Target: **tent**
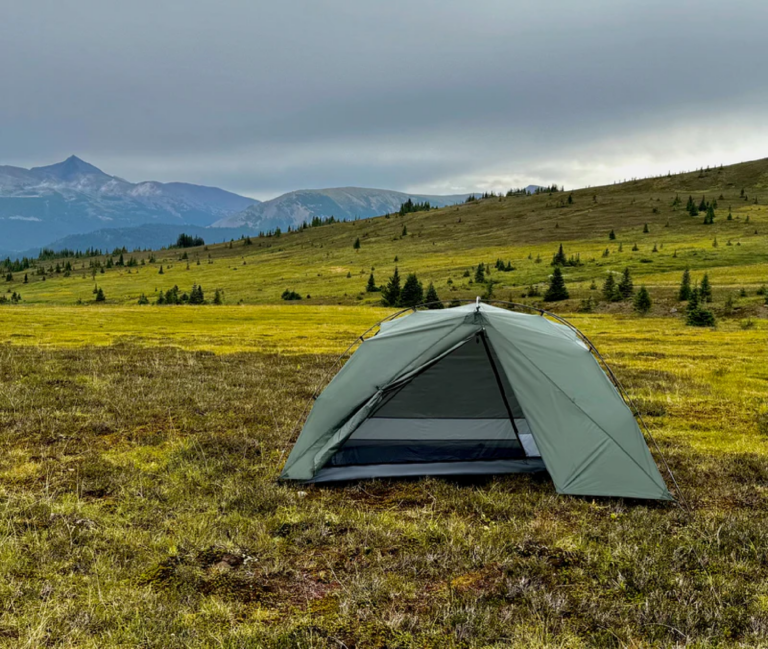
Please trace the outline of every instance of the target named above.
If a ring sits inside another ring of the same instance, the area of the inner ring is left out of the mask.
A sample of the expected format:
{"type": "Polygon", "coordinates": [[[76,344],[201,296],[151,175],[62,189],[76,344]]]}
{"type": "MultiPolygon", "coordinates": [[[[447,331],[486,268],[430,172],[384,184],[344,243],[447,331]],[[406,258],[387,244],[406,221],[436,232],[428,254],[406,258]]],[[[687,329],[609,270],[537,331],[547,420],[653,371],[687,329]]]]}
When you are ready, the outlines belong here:
{"type": "Polygon", "coordinates": [[[365,340],[318,397],[284,467],[281,479],[308,482],[323,482],[369,478],[437,475],[474,475],[548,471],[558,493],[673,500],[629,408],[579,334],[570,327],[537,314],[522,313],[478,303],[441,310],[422,310],[381,324],[378,334],[365,340]]]}

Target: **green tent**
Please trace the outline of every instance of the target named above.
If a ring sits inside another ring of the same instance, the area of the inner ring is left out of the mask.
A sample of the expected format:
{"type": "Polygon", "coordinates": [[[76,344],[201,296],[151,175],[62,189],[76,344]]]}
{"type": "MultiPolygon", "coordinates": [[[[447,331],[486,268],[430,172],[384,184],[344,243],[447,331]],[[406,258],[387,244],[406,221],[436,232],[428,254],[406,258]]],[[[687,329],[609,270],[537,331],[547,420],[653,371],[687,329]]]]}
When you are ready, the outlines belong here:
{"type": "Polygon", "coordinates": [[[548,471],[559,493],[672,500],[632,413],[587,346],[573,329],[540,315],[525,314],[479,303],[442,310],[418,311],[382,324],[378,334],[364,342],[319,396],[286,463],[281,478],[306,482],[323,482],[367,478],[436,475],[472,475],[548,471]]]}

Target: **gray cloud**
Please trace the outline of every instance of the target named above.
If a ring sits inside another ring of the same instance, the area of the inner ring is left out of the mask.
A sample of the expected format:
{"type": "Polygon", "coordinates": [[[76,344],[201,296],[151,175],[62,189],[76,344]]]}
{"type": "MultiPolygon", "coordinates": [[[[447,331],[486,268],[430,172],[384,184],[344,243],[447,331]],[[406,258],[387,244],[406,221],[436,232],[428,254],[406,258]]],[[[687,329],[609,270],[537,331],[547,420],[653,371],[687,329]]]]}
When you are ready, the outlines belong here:
{"type": "Polygon", "coordinates": [[[764,117],[768,95],[766,76],[768,4],[742,0],[728,3],[650,0],[641,3],[618,0],[552,1],[460,0],[304,0],[259,1],[37,0],[3,3],[0,24],[0,149],[4,164],[42,164],[76,153],[113,173],[135,180],[149,178],[201,182],[263,197],[303,186],[361,185],[416,190],[459,190],[553,181],[574,185],[608,182],[625,176],[762,156],[768,140],[764,117]]]}

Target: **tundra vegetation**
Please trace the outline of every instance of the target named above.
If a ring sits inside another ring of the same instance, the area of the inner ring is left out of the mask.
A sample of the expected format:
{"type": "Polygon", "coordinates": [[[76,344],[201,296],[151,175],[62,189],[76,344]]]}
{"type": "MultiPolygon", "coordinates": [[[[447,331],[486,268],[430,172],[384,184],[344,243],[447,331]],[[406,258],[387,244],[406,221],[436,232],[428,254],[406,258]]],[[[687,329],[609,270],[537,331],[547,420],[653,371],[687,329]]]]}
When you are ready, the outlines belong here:
{"type": "Polygon", "coordinates": [[[453,208],[409,210],[369,221],[337,222],[217,245],[13,261],[3,264],[7,295],[0,307],[0,646],[268,647],[760,646],[768,635],[768,365],[767,358],[768,208],[755,202],[768,169],[762,161],[599,188],[479,197],[453,208]],[[399,299],[468,299],[487,293],[564,313],[596,343],[636,402],[662,452],[682,488],[687,508],[665,503],[558,496],[546,475],[464,480],[379,481],[320,488],[276,482],[311,394],[336,370],[335,359],[361,332],[394,310],[381,306],[398,266],[399,299]],[[172,287],[206,287],[194,302],[156,306],[158,295],[172,287]],[[563,299],[542,302],[553,283],[563,299]]]}

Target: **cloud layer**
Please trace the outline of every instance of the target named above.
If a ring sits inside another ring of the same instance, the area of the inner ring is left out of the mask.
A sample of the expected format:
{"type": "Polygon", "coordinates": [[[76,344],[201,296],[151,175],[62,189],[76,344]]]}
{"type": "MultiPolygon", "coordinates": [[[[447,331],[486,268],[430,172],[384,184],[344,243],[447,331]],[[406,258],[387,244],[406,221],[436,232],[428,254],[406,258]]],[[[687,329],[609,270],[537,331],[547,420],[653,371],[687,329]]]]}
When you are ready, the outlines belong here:
{"type": "Polygon", "coordinates": [[[586,0],[582,2],[483,0],[377,0],[185,1],[39,0],[4,7],[0,30],[0,149],[4,164],[45,164],[74,153],[132,182],[148,178],[206,183],[265,199],[295,188],[358,185],[427,192],[455,192],[550,181],[575,186],[764,156],[768,150],[768,129],[765,124],[768,4],[756,2],[586,0]]]}

